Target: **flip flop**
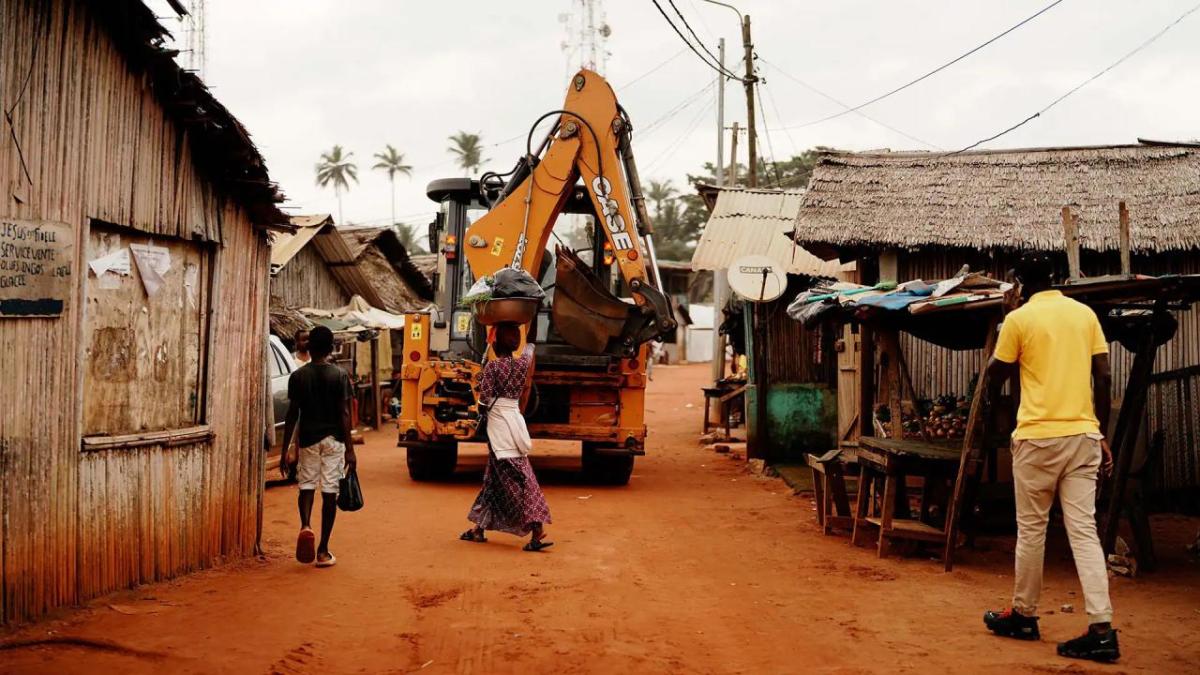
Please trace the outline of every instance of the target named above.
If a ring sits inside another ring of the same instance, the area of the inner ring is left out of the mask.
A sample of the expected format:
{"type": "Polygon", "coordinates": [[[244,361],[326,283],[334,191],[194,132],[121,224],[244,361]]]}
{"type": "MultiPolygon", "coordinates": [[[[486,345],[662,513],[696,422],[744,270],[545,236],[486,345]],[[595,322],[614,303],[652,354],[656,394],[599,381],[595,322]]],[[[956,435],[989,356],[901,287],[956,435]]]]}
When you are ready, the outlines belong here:
{"type": "Polygon", "coordinates": [[[304,564],[312,563],[316,558],[315,533],[309,528],[302,528],[297,539],[295,556],[297,561],[304,564]]]}
{"type": "Polygon", "coordinates": [[[531,541],[524,546],[522,550],[529,552],[538,552],[546,548],[553,546],[553,542],[535,541],[531,541]]]}
{"type": "Polygon", "coordinates": [[[337,561],[336,557],[332,553],[328,553],[329,557],[324,560],[319,560],[315,563],[315,567],[320,568],[331,567],[336,565],[337,561]]]}
{"type": "Polygon", "coordinates": [[[489,540],[483,534],[476,535],[475,530],[467,530],[460,535],[460,540],[476,543],[485,543],[489,540]]]}

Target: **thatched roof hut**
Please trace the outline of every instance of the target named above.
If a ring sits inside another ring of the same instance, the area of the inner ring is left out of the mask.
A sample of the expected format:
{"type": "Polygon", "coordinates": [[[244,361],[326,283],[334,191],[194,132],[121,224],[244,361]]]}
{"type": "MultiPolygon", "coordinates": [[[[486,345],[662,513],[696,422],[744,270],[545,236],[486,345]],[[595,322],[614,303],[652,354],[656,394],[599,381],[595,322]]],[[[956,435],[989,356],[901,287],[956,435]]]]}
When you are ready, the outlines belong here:
{"type": "Polygon", "coordinates": [[[1078,221],[1082,249],[1107,252],[1118,249],[1117,204],[1123,200],[1130,210],[1132,249],[1147,253],[1190,250],[1200,245],[1200,145],[1149,143],[1136,145],[982,151],[953,154],[917,152],[827,153],[818,161],[795,224],[797,242],[822,257],[853,257],[856,251],[934,246],[976,249],[1018,249],[1063,250],[1061,207],[1071,205],[1078,221]]]}
{"type": "Polygon", "coordinates": [[[411,261],[407,251],[392,228],[386,227],[348,227],[339,230],[357,266],[373,287],[382,302],[381,308],[393,313],[400,313],[425,308],[433,299],[433,289],[429,281],[411,261]]]}

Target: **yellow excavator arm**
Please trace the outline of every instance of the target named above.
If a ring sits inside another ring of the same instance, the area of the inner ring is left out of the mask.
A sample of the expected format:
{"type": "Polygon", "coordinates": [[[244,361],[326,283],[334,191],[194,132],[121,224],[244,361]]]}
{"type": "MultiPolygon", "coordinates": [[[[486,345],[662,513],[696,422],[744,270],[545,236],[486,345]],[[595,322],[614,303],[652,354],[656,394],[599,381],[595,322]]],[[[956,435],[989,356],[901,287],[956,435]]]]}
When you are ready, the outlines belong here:
{"type": "Polygon", "coordinates": [[[602,232],[612,250],[612,256],[636,304],[619,301],[585,272],[586,263],[569,250],[558,249],[553,309],[556,328],[565,339],[585,351],[633,356],[642,344],[676,329],[676,323],[658,273],[652,233],[631,149],[631,126],[608,83],[594,71],[581,70],[572,80],[563,108],[540,118],[557,117],[537,154],[528,149],[489,212],[466,230],[463,250],[475,277],[493,274],[504,267],[519,267],[537,277],[553,226],[581,178],[595,209],[597,236],[602,232]]]}

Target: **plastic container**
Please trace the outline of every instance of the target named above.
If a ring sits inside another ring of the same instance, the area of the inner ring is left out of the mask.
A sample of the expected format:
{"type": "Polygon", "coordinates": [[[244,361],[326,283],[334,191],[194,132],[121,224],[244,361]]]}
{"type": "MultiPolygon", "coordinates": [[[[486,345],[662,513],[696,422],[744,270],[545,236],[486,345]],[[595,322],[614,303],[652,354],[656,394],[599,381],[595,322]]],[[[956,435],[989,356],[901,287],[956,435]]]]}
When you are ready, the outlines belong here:
{"type": "Polygon", "coordinates": [[[528,298],[505,298],[485,301],[474,304],[472,310],[477,321],[484,325],[493,325],[499,323],[508,323],[527,324],[534,320],[538,312],[542,299],[528,298]]]}

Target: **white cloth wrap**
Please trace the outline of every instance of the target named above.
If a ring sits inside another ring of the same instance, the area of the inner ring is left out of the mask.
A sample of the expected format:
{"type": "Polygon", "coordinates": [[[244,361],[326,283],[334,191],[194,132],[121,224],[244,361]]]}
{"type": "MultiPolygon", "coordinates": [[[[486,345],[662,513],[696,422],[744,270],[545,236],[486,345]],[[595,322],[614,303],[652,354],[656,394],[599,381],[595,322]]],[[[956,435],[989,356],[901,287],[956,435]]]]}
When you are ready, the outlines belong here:
{"type": "Polygon", "coordinates": [[[509,459],[527,456],[532,448],[532,442],[517,400],[509,398],[496,398],[488,414],[487,434],[493,453],[500,459],[509,459]]]}

